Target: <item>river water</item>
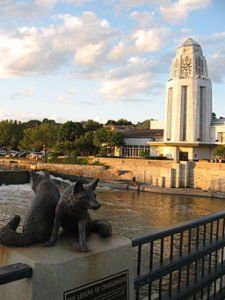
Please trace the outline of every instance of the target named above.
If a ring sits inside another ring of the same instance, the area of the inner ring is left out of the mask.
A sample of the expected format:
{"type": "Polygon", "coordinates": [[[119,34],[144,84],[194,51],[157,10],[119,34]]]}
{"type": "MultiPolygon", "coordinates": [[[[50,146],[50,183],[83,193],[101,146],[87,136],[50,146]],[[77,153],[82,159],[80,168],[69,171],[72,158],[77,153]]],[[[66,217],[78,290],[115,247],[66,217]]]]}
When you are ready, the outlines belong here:
{"type": "MultiPolygon", "coordinates": [[[[123,190],[115,190],[101,187],[97,189],[97,198],[102,205],[100,209],[91,213],[94,218],[107,218],[112,224],[114,233],[124,235],[130,237],[136,237],[150,232],[156,229],[165,228],[183,222],[220,211],[225,210],[225,199],[209,198],[199,197],[157,194],[123,190]]],[[[16,213],[20,214],[22,218],[30,205],[33,194],[29,184],[21,185],[0,186],[0,225],[2,225],[16,213]]]]}
{"type": "MultiPolygon", "coordinates": [[[[92,217],[96,219],[103,218],[107,219],[111,222],[114,234],[120,234],[129,237],[137,237],[149,233],[153,230],[160,229],[191,220],[220,211],[225,211],[225,199],[210,198],[157,194],[123,190],[117,190],[110,188],[100,186],[97,190],[97,198],[101,204],[100,209],[91,213],[92,217]]],[[[13,217],[14,214],[19,214],[22,218],[22,222],[25,214],[29,206],[34,195],[29,184],[19,185],[0,186],[0,227],[13,217]]],[[[143,289],[140,299],[146,299],[146,289],[143,289]]],[[[153,291],[158,289],[153,286],[153,291]]],[[[133,257],[135,261],[136,253],[133,257]]],[[[146,258],[146,265],[148,263],[146,258]]]]}

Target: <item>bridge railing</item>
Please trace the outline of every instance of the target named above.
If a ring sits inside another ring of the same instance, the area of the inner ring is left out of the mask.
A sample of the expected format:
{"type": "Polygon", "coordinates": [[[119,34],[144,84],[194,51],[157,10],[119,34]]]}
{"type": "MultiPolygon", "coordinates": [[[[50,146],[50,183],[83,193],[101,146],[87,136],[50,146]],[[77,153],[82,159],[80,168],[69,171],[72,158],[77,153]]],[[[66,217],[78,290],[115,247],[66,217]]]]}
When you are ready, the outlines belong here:
{"type": "Polygon", "coordinates": [[[225,236],[225,212],[221,212],[213,215],[207,216],[194,221],[167,229],[158,231],[148,235],[138,238],[132,240],[135,256],[134,255],[135,262],[136,274],[134,283],[136,299],[197,299],[225,299],[225,265],[224,258],[225,236]]]}
{"type": "Polygon", "coordinates": [[[25,264],[21,263],[15,263],[17,264],[8,265],[0,268],[0,285],[1,285],[19,280],[27,278],[31,278],[32,274],[32,268],[29,266],[25,264]]]}

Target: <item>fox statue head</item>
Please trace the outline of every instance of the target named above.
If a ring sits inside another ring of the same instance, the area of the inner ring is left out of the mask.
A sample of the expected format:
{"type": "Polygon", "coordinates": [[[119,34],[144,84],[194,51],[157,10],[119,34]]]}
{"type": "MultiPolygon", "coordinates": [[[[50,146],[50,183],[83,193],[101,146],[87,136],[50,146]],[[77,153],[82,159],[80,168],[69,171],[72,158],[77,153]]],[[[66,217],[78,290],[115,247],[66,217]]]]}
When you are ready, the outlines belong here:
{"type": "Polygon", "coordinates": [[[79,205],[82,208],[94,210],[98,209],[100,207],[100,203],[96,200],[96,197],[95,190],[99,181],[99,179],[97,179],[92,182],[86,187],[84,187],[84,186],[80,180],[73,184],[69,201],[69,205],[71,206],[75,206],[79,205]]]}

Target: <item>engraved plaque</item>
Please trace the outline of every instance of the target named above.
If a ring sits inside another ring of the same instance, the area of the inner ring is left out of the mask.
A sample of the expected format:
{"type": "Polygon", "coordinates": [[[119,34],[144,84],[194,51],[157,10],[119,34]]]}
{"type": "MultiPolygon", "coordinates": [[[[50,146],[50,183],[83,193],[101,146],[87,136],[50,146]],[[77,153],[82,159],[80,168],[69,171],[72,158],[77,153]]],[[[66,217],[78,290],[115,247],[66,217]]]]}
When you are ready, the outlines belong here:
{"type": "Polygon", "coordinates": [[[68,291],[64,293],[64,300],[129,300],[129,293],[128,288],[129,282],[128,270],[115,274],[109,277],[103,279],[75,289],[68,291]]]}

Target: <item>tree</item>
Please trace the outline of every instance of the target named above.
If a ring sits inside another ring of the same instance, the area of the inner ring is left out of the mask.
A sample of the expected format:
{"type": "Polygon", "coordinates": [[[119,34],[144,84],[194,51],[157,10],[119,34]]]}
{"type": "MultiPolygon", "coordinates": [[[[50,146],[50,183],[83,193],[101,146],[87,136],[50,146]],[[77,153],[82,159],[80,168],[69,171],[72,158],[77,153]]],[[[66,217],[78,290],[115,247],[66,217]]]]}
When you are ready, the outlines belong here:
{"type": "Polygon", "coordinates": [[[103,124],[100,124],[100,123],[90,119],[86,121],[83,121],[81,122],[83,127],[84,128],[86,132],[93,131],[95,131],[103,127],[103,124]]]}
{"type": "Polygon", "coordinates": [[[68,121],[66,123],[62,124],[59,130],[59,141],[71,141],[71,142],[83,135],[85,131],[81,123],[80,122],[76,122],[68,121]]]}
{"type": "Polygon", "coordinates": [[[24,135],[23,139],[20,144],[20,148],[22,149],[39,151],[43,149],[44,145],[47,148],[51,148],[56,144],[57,140],[57,127],[53,124],[46,123],[42,123],[39,127],[35,128],[28,128],[24,130],[24,135]]]}
{"type": "Polygon", "coordinates": [[[224,145],[220,145],[216,147],[215,151],[215,155],[223,159],[225,159],[225,146],[224,145]]]}
{"type": "Polygon", "coordinates": [[[114,120],[108,120],[106,123],[106,125],[117,125],[124,126],[133,125],[133,124],[132,122],[122,118],[116,121],[114,120]]]}
{"type": "Polygon", "coordinates": [[[124,143],[124,137],[122,133],[121,132],[113,131],[109,130],[105,128],[101,128],[94,133],[94,140],[93,138],[94,143],[98,148],[100,153],[104,153],[109,152],[107,153],[112,153],[114,149],[114,147],[118,147],[123,145],[124,143]]]}
{"type": "Polygon", "coordinates": [[[84,136],[81,137],[75,141],[76,149],[79,151],[80,155],[85,156],[93,155],[97,153],[98,152],[98,148],[97,147],[94,143],[93,138],[94,140],[93,132],[89,131],[91,132],[86,132],[84,136]]]}
{"type": "Polygon", "coordinates": [[[25,129],[26,128],[37,128],[41,123],[41,121],[37,120],[28,120],[30,121],[26,122],[23,123],[25,129]]]}
{"type": "Polygon", "coordinates": [[[71,153],[71,152],[75,151],[77,147],[76,146],[74,142],[66,141],[62,142],[60,142],[56,144],[53,148],[53,151],[58,153],[62,155],[70,155],[71,153]]]}
{"type": "Polygon", "coordinates": [[[7,146],[17,149],[21,139],[22,139],[23,135],[23,131],[24,127],[22,123],[17,121],[9,120],[4,120],[0,122],[0,146],[7,146]]]}

